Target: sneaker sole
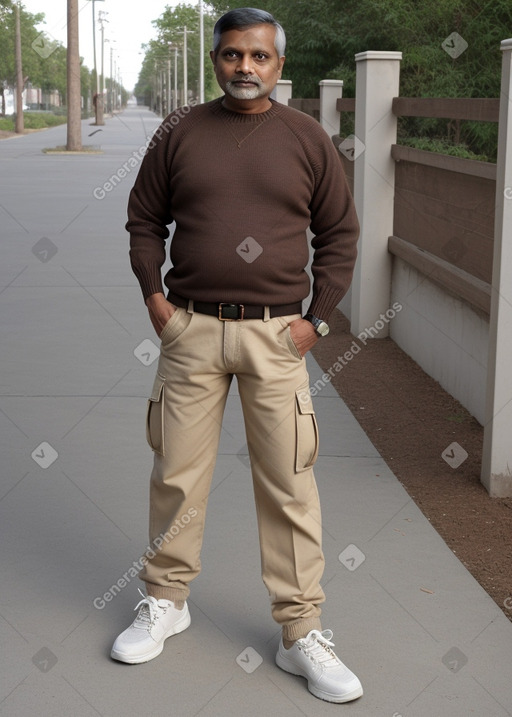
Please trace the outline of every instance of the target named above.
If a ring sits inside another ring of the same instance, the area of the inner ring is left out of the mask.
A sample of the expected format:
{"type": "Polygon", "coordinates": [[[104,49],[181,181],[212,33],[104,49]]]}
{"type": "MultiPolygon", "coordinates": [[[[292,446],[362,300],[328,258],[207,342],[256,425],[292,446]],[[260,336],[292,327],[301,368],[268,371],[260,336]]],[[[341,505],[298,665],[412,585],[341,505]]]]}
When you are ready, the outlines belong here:
{"type": "Polygon", "coordinates": [[[317,688],[312,685],[308,677],[293,661],[289,660],[279,652],[277,652],[275,660],[278,667],[291,674],[302,677],[307,680],[308,691],[316,697],[325,701],[336,703],[342,703],[355,700],[363,695],[363,690],[361,686],[343,695],[339,695],[328,693],[317,688]]]}
{"type": "Polygon", "coordinates": [[[186,613],[165,635],[160,642],[156,644],[154,649],[149,653],[145,653],[142,655],[128,655],[112,650],[110,655],[112,659],[128,664],[140,664],[148,662],[160,655],[163,650],[165,641],[167,638],[180,633],[189,627],[191,620],[187,605],[186,609],[186,613]]]}

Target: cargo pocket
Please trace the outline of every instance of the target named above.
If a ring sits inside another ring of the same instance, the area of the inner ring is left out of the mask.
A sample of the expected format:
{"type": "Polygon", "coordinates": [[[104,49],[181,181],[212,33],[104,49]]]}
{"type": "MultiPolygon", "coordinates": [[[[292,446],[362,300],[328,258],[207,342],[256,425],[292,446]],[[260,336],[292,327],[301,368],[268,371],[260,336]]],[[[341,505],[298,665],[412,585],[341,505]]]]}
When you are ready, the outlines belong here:
{"type": "Polygon", "coordinates": [[[297,473],[304,471],[312,467],[317,459],[319,447],[318,427],[310,393],[309,384],[305,384],[296,390],[296,464],[295,469],[297,473]]]}
{"type": "Polygon", "coordinates": [[[150,398],[148,399],[146,421],[146,437],[149,445],[155,453],[164,456],[164,396],[165,378],[157,373],[150,398]]]}

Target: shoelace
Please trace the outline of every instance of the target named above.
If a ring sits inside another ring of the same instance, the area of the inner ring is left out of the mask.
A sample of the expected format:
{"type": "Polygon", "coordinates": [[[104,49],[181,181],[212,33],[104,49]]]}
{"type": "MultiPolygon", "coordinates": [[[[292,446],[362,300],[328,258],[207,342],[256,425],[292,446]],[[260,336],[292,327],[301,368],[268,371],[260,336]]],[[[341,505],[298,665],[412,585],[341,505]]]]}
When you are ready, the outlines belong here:
{"type": "Polygon", "coordinates": [[[317,630],[312,630],[308,636],[309,640],[303,639],[299,639],[297,642],[311,660],[316,662],[325,667],[333,667],[338,666],[339,660],[331,648],[334,647],[334,643],[330,641],[333,636],[332,630],[325,630],[321,632],[317,630]]]}
{"type": "Polygon", "coordinates": [[[134,610],[141,608],[136,620],[137,624],[143,627],[149,628],[153,625],[157,617],[158,601],[152,596],[145,596],[139,588],[138,590],[143,598],[136,606],[134,610]]]}

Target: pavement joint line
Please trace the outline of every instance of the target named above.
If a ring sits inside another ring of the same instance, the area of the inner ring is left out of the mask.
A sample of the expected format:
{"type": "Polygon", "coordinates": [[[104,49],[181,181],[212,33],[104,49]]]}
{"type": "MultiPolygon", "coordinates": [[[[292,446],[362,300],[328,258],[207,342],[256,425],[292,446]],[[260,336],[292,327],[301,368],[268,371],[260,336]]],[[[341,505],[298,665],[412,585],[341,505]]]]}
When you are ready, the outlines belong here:
{"type": "MultiPolygon", "coordinates": [[[[485,632],[489,626],[495,622],[495,618],[493,618],[484,628],[480,630],[476,636],[470,641],[470,645],[471,644],[477,640],[483,632],[485,632]]],[[[499,613],[497,613],[496,617],[498,617],[499,613]]]]}
{"type": "Polygon", "coordinates": [[[233,644],[233,639],[221,628],[219,626],[211,617],[209,617],[207,613],[198,606],[198,604],[189,598],[187,598],[187,602],[189,602],[194,605],[195,609],[199,610],[206,619],[210,622],[233,644]]]}
{"type": "Polygon", "coordinates": [[[61,646],[86,620],[90,617],[91,613],[88,613],[85,618],[84,618],[66,635],[60,642],[61,646]]]}
{"type": "MultiPolygon", "coordinates": [[[[0,413],[1,413],[14,425],[28,440],[29,436],[15,423],[4,410],[0,408],[0,413]]],[[[5,397],[7,396],[2,396],[5,397]]]]}
{"type": "Polygon", "coordinates": [[[438,678],[438,676],[436,676],[413,698],[413,700],[405,705],[408,707],[422,695],[438,678]]]}
{"type": "Polygon", "coordinates": [[[104,714],[98,711],[94,706],[76,687],[63,675],[61,675],[62,679],[85,701],[100,717],[104,717],[104,714]]]}
{"type": "Polygon", "coordinates": [[[232,681],[234,676],[232,675],[217,691],[214,695],[212,695],[204,705],[200,708],[198,712],[195,713],[194,717],[197,717],[208,705],[219,693],[232,681]]]}
{"type": "Polygon", "coordinates": [[[7,695],[0,701],[0,705],[2,705],[10,696],[14,691],[18,689],[32,673],[34,668],[17,684],[17,685],[13,687],[7,695]]]}
{"type": "Polygon", "coordinates": [[[302,710],[291,698],[281,687],[281,686],[270,677],[272,676],[267,675],[266,674],[267,679],[289,700],[296,710],[300,711],[299,712],[307,717],[307,713],[302,710]]]}
{"type": "Polygon", "coordinates": [[[7,210],[5,206],[0,204],[0,208],[2,208],[11,219],[17,224],[28,234],[30,234],[29,230],[12,214],[7,210]]]}
{"type": "MultiPolygon", "coordinates": [[[[217,490],[224,481],[232,475],[234,471],[232,469],[219,483],[209,490],[209,497],[217,490]]],[[[227,455],[232,455],[230,454],[224,454],[227,455]]]]}
{"type": "Polygon", "coordinates": [[[432,635],[422,624],[405,606],[401,604],[399,600],[390,593],[375,577],[375,576],[369,573],[370,577],[380,586],[382,590],[398,604],[418,625],[439,645],[439,640],[432,635]]]}
{"type": "Polygon", "coordinates": [[[500,702],[496,698],[474,675],[471,675],[471,677],[493,700],[494,701],[504,710],[507,715],[512,715],[512,713],[506,709],[506,707],[500,702]]]}
{"type": "Polygon", "coordinates": [[[109,396],[109,395],[115,388],[133,369],[130,369],[122,375],[108,391],[97,400],[77,422],[60,438],[63,440],[94,410],[99,403],[109,396]]]}
{"type": "Polygon", "coordinates": [[[113,118],[118,120],[123,126],[131,132],[133,131],[127,123],[123,121],[119,113],[115,113],[117,114],[114,114],[113,118]]]}
{"type": "Polygon", "coordinates": [[[80,217],[90,206],[91,205],[87,204],[60,232],[60,234],[62,234],[80,217]]]}
{"type": "Polygon", "coordinates": [[[62,268],[78,285],[81,288],[107,313],[127,334],[131,336],[131,332],[117,319],[103,305],[79,280],[75,277],[73,275],[66,267],[62,266],[62,268]]]}
{"type": "Polygon", "coordinates": [[[8,489],[6,493],[3,494],[0,498],[0,502],[15,488],[18,484],[22,482],[27,475],[29,475],[30,471],[29,471],[12,486],[8,489]]]}
{"type": "Polygon", "coordinates": [[[128,540],[132,540],[115,522],[112,518],[105,513],[90,496],[85,493],[76,482],[72,480],[70,476],[64,471],[61,471],[64,476],[94,505],[128,540]]]}
{"type": "Polygon", "coordinates": [[[0,290],[0,294],[1,294],[13,284],[16,280],[25,270],[29,268],[29,265],[26,265],[11,281],[0,290]]]}
{"type": "Polygon", "coordinates": [[[412,498],[409,498],[403,506],[391,516],[391,518],[367,541],[370,542],[383,530],[384,530],[389,523],[410,503],[412,502],[412,498]]]}
{"type": "Polygon", "coordinates": [[[4,613],[0,613],[0,617],[21,637],[27,644],[30,644],[29,640],[25,638],[23,634],[2,614],[4,613]]]}

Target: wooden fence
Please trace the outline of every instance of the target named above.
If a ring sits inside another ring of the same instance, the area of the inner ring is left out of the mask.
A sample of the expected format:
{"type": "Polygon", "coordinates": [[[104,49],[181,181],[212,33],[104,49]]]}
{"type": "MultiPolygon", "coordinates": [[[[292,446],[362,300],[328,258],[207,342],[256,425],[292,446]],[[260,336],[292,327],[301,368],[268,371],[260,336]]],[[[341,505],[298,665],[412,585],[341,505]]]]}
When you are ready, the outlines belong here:
{"type": "Polygon", "coordinates": [[[362,225],[358,260],[350,294],[339,306],[351,319],[351,331],[357,336],[395,301],[403,302],[404,309],[380,334],[390,336],[485,425],[482,481],[492,496],[512,495],[512,445],[509,438],[512,421],[512,372],[509,367],[512,350],[512,128],[511,100],[512,92],[512,40],[505,40],[501,47],[503,54],[501,99],[405,98],[398,96],[400,53],[372,52],[356,54],[356,99],[342,98],[342,82],[322,81],[320,100],[290,99],[289,104],[319,119],[339,149],[362,225]],[[422,151],[397,144],[397,117],[447,118],[456,124],[463,121],[499,122],[498,165],[422,151]],[[355,112],[355,130],[353,140],[359,143],[359,152],[342,151],[347,139],[339,137],[340,113],[355,112]]]}

